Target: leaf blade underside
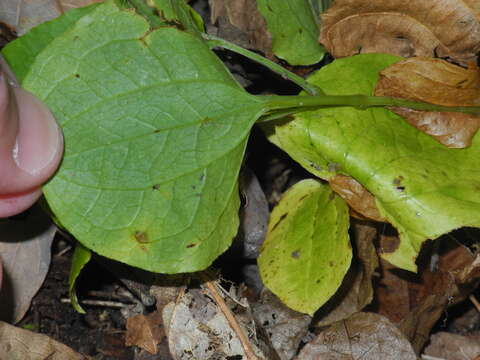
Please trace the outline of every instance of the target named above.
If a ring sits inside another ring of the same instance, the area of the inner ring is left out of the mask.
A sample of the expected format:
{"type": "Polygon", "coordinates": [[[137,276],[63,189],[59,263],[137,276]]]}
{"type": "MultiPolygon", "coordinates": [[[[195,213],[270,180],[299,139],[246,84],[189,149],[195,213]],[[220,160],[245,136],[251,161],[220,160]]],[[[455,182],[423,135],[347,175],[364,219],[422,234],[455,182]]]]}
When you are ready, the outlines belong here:
{"type": "Polygon", "coordinates": [[[171,27],[166,27],[151,31],[146,21],[129,10],[118,9],[112,2],[106,2],[86,17],[81,18],[72,29],[55,40],[37,58],[23,85],[47,103],[62,126],[65,138],[65,155],[58,173],[43,189],[49,204],[61,223],[85,246],[100,254],[151,271],[169,273],[197,271],[206,267],[229,246],[238,226],[238,209],[237,178],[250,128],[264,110],[261,101],[245,93],[215,56],[199,38],[171,27]]]}

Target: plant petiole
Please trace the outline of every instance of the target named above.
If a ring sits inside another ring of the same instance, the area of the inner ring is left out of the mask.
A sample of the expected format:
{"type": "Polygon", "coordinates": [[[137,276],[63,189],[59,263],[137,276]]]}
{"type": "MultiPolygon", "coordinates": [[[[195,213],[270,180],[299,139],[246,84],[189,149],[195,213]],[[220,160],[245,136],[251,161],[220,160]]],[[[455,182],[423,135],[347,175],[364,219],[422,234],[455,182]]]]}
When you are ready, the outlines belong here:
{"type": "Polygon", "coordinates": [[[293,73],[274,62],[254,52],[241,47],[223,39],[209,34],[202,34],[202,36],[210,47],[211,49],[216,48],[223,48],[239,54],[248,58],[265,66],[274,72],[275,72],[284,78],[290,80],[295,83],[311,95],[322,95],[323,91],[319,88],[309,83],[303,78],[293,73]]]}
{"type": "MultiPolygon", "coordinates": [[[[318,95],[316,96],[261,96],[266,103],[269,110],[268,115],[279,110],[296,109],[314,109],[324,107],[328,107],[347,106],[356,108],[362,110],[372,107],[404,107],[416,110],[443,112],[458,112],[476,115],[480,115],[480,106],[445,106],[390,97],[382,97],[362,95],[318,95]]],[[[261,121],[265,121],[264,117],[261,121]]]]}

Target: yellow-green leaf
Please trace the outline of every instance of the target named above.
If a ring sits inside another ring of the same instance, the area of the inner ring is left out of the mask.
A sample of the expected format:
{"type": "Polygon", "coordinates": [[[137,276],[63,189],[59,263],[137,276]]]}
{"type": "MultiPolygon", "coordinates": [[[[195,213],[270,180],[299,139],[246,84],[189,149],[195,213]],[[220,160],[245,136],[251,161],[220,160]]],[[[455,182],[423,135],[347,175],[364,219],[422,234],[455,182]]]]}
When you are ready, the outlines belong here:
{"type": "Polygon", "coordinates": [[[328,187],[315,180],[305,180],[296,184],[286,192],[271,214],[267,237],[263,245],[258,261],[261,275],[265,285],[273,292],[288,306],[297,311],[312,314],[332,296],[340,285],[350,265],[352,252],[348,234],[349,220],[348,205],[328,187]]]}

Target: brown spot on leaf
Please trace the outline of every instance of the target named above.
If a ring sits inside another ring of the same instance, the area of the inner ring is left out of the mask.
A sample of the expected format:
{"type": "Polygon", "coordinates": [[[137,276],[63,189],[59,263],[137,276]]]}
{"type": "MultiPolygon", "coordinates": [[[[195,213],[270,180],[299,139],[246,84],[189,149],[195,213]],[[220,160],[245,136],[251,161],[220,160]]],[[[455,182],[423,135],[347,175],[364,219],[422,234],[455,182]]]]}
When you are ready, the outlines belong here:
{"type": "Polygon", "coordinates": [[[397,190],[401,192],[403,192],[405,190],[405,186],[402,185],[402,181],[404,180],[404,177],[400,175],[395,178],[394,177],[393,183],[397,190]]]}
{"type": "Polygon", "coordinates": [[[328,171],[331,172],[337,172],[340,168],[340,164],[333,162],[328,164],[328,171]]]}
{"type": "Polygon", "coordinates": [[[299,259],[300,257],[300,250],[296,250],[291,253],[291,257],[295,259],[299,259]]]}
{"type": "Polygon", "coordinates": [[[191,243],[187,245],[186,248],[192,248],[198,245],[196,244],[198,243],[191,243]]]}
{"type": "Polygon", "coordinates": [[[143,244],[145,243],[149,243],[148,235],[146,232],[142,231],[137,231],[134,233],[134,237],[136,241],[143,244]]]}
{"type": "Polygon", "coordinates": [[[287,217],[288,213],[284,213],[286,214],[282,214],[279,219],[272,228],[272,231],[275,230],[276,227],[287,217]]]}
{"type": "Polygon", "coordinates": [[[300,202],[309,196],[307,195],[303,195],[300,199],[299,197],[299,202],[300,202]]]}
{"type": "Polygon", "coordinates": [[[74,76],[77,78],[80,78],[80,76],[77,72],[74,76]]]}
{"type": "Polygon", "coordinates": [[[156,191],[159,190],[160,186],[160,184],[155,184],[152,186],[152,190],[156,191]]]}

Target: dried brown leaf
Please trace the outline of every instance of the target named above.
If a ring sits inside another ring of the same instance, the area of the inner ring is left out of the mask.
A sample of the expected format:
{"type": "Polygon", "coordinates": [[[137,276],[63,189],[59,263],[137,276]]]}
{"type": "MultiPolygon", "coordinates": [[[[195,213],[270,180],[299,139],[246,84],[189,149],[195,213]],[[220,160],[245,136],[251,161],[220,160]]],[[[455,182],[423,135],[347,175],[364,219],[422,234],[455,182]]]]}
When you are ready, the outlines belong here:
{"type": "MultiPolygon", "coordinates": [[[[379,221],[386,221],[381,215],[376,205],[374,196],[364,188],[361,184],[351,177],[339,174],[335,176],[328,181],[333,190],[341,196],[356,213],[360,214],[363,218],[379,221]]],[[[352,214],[357,217],[355,213],[352,214]]]]}
{"type": "Polygon", "coordinates": [[[393,96],[420,101],[425,101],[439,105],[450,106],[480,106],[480,72],[478,66],[472,65],[468,68],[457,66],[443,60],[424,57],[415,57],[398,62],[384,69],[380,74],[380,78],[376,87],[375,94],[382,96],[393,96]]]}
{"type": "Polygon", "coordinates": [[[476,357],[480,356],[480,339],[450,333],[440,332],[431,336],[430,343],[425,350],[424,354],[437,358],[441,358],[451,360],[455,360],[476,359],[476,357]]]}
{"type": "MultiPolygon", "coordinates": [[[[480,71],[478,67],[472,66],[467,69],[454,65],[439,59],[416,57],[396,63],[382,71],[374,94],[378,96],[390,96],[448,106],[480,106],[480,71]]],[[[405,118],[409,123],[425,133],[430,135],[446,146],[452,148],[463,148],[471,145],[471,141],[480,126],[480,117],[461,113],[433,112],[418,111],[404,108],[392,108],[394,112],[405,118]]]]}
{"type": "Polygon", "coordinates": [[[311,342],[303,348],[297,358],[297,360],[353,360],[358,359],[381,360],[414,360],[417,358],[411,346],[408,341],[396,327],[386,318],[377,314],[369,313],[356,313],[346,320],[335,323],[331,326],[324,330],[311,342]]]}
{"type": "Polygon", "coordinates": [[[45,335],[36,333],[10,325],[0,321],[0,358],[12,360],[18,359],[39,360],[46,360],[50,359],[61,360],[86,360],[91,358],[82,355],[74,351],[70,348],[56,341],[45,335]]]}
{"type": "Polygon", "coordinates": [[[373,300],[373,294],[372,277],[379,264],[378,257],[373,242],[377,235],[376,228],[370,224],[357,222],[353,224],[355,246],[357,255],[341,286],[335,295],[317,312],[315,318],[319,320],[315,324],[316,327],[322,327],[347,318],[353,314],[360,311],[373,300]]]}
{"type": "Polygon", "coordinates": [[[259,50],[269,57],[273,57],[272,50],[272,39],[267,29],[265,20],[258,10],[257,5],[255,0],[209,0],[211,11],[211,22],[218,27],[216,35],[244,47],[259,50]]]}
{"type": "Polygon", "coordinates": [[[139,315],[128,318],[126,326],[127,330],[125,344],[127,346],[137,346],[144,349],[152,354],[157,354],[158,351],[157,344],[161,342],[165,334],[162,324],[162,317],[160,312],[156,311],[148,315],[139,315]]]}
{"type": "Polygon", "coordinates": [[[396,0],[373,1],[369,0],[336,0],[330,8],[321,16],[322,26],[319,40],[334,57],[343,57],[361,53],[376,52],[397,54],[404,57],[417,56],[433,56],[449,57],[460,63],[467,63],[475,60],[480,47],[480,21],[478,1],[442,0],[412,0],[408,1],[396,0]]]}
{"type": "MultiPolygon", "coordinates": [[[[191,289],[182,295],[175,303],[171,302],[164,307],[162,312],[163,320],[168,339],[171,354],[174,359],[190,359],[194,358],[205,359],[215,356],[219,358],[225,358],[245,355],[241,342],[230,326],[224,314],[216,305],[206,293],[198,289],[191,289]]],[[[253,337],[249,336],[249,341],[259,359],[263,359],[253,337]]],[[[236,318],[244,333],[250,335],[247,329],[252,325],[253,321],[248,324],[243,323],[240,319],[236,318]]]]}
{"type": "Polygon", "coordinates": [[[51,257],[51,244],[57,229],[37,205],[23,219],[9,220],[3,220],[0,226],[0,258],[3,264],[3,284],[0,305],[0,319],[15,323],[21,320],[29,308],[32,299],[42,284],[49,268],[51,257]]]}
{"type": "MultiPolygon", "coordinates": [[[[420,351],[429,337],[431,329],[447,307],[465,299],[478,283],[479,271],[479,262],[467,248],[448,238],[443,238],[439,246],[438,253],[438,261],[435,269],[430,269],[431,263],[420,263],[418,274],[408,273],[395,268],[385,261],[381,260],[382,277],[376,288],[377,313],[385,316],[398,326],[411,342],[416,352],[420,351]]],[[[395,241],[397,237],[382,235],[380,239],[380,249],[395,241]]],[[[432,258],[425,248],[420,258],[426,260],[432,258]]]]}
{"type": "Polygon", "coordinates": [[[3,22],[13,27],[20,36],[33,27],[46,21],[51,20],[61,15],[65,12],[73,8],[83,7],[96,2],[100,2],[104,0],[2,0],[0,3],[0,22],[3,22]]]}

